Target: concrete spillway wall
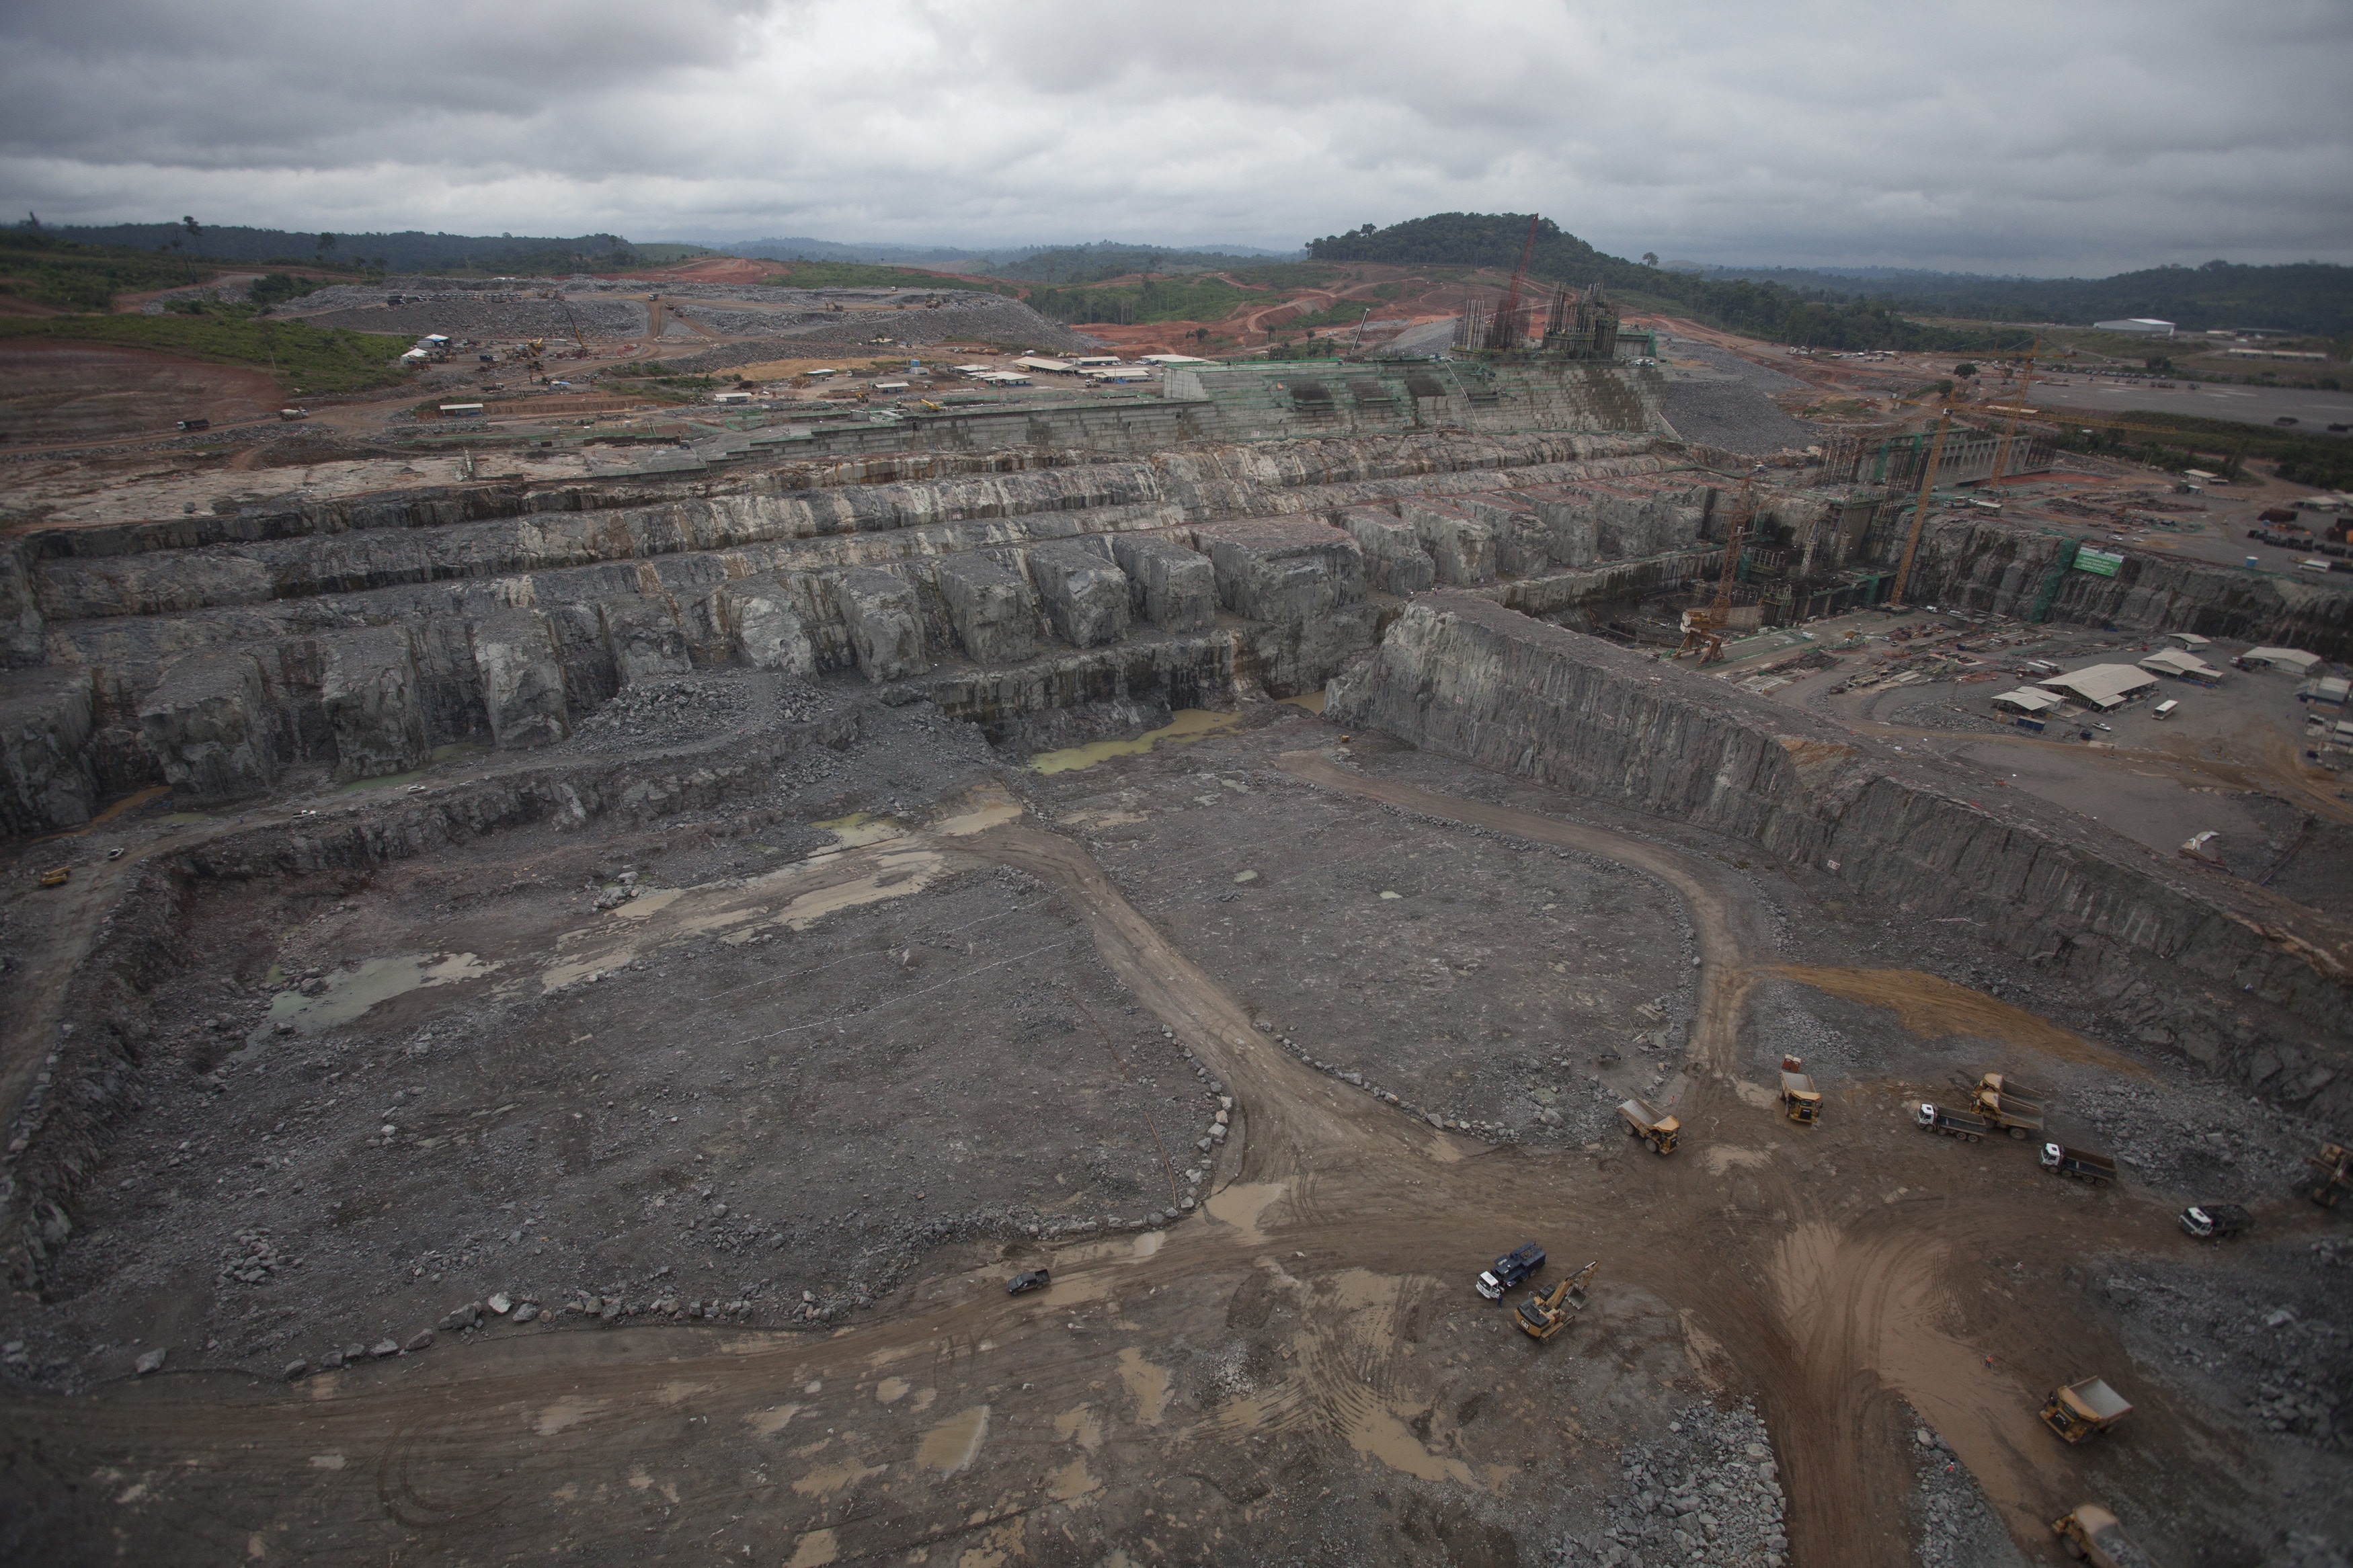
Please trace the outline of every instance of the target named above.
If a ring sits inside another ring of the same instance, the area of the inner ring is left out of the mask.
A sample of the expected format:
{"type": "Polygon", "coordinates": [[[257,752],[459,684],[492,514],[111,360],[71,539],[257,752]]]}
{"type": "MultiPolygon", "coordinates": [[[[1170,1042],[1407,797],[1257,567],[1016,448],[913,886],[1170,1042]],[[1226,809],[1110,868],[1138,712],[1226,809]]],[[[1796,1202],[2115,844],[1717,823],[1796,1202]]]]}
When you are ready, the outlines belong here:
{"type": "Polygon", "coordinates": [[[2083,981],[2107,1002],[2118,1035],[2180,1050],[2284,1100],[2338,1116],[2353,1108],[2353,933],[2323,915],[2246,884],[2187,879],[2164,858],[2095,825],[2010,790],[2000,818],[1972,804],[1994,781],[1963,766],[1929,763],[1700,676],[1521,616],[1475,594],[1440,590],[1415,599],[1389,628],[1375,654],[1333,680],[1325,710],[1342,722],[1376,728],[1449,755],[1703,827],[1834,878],[1912,921],[1957,917],[1986,940],[2083,981]]]}

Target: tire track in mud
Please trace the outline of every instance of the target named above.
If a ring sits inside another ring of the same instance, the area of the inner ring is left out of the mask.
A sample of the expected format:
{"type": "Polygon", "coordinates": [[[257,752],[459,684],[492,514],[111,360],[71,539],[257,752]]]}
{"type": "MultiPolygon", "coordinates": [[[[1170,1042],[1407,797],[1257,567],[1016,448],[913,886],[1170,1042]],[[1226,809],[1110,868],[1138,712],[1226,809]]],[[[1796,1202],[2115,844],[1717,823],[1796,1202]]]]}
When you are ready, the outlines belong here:
{"type": "MultiPolygon", "coordinates": [[[[1858,1564],[1909,1559],[1905,1501],[1912,1483],[1909,1458],[1893,1442],[1899,1390],[1933,1418],[2020,1531],[2036,1530],[2034,1470],[2018,1439],[2034,1428],[2027,1395],[2007,1387],[2002,1406],[1959,1397],[1956,1369],[1976,1363],[1976,1352],[1928,1325],[1943,1301],[1946,1244],[1915,1235],[1857,1237],[1825,1210],[1818,1194],[1781,1163],[1762,1160],[1748,1173],[1777,1214],[1774,1236],[1723,1235],[1716,1245],[1672,1247],[1673,1268],[1651,1268],[1644,1283],[1691,1315],[1755,1384],[1783,1462],[1794,1557],[1807,1563],[1858,1564]]],[[[1535,813],[1448,796],[1342,768],[1323,753],[1290,752],[1280,761],[1284,771],[1313,784],[1412,812],[1592,855],[1651,874],[1682,896],[1702,951],[1702,978],[1692,1033],[1689,1095],[1675,1103],[1686,1127],[1737,1114],[1738,1027],[1748,994],[1761,973],[1826,983],[1841,994],[1869,994],[1872,971],[1758,967],[1768,940],[1760,900],[1746,885],[1690,855],[1535,813]]],[[[2035,1018],[1947,982],[1905,970],[1888,977],[1906,999],[1924,990],[1949,1007],[1972,999],[2019,1034],[2035,1018]]],[[[1658,1183],[1681,1196],[1703,1200],[1686,1164],[1658,1183]]]]}

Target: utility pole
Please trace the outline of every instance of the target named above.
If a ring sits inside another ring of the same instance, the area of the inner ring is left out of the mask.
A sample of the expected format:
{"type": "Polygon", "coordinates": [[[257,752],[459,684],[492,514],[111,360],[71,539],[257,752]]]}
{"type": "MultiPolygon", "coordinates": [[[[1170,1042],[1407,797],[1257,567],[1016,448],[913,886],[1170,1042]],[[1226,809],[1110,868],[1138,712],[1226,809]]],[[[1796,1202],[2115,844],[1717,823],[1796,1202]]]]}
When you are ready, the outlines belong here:
{"type": "Polygon", "coordinates": [[[1932,498],[1932,491],[1951,421],[1951,413],[1948,407],[1942,414],[1926,460],[1914,518],[1893,590],[1887,603],[1889,608],[1903,608],[1910,574],[1932,498]]]}

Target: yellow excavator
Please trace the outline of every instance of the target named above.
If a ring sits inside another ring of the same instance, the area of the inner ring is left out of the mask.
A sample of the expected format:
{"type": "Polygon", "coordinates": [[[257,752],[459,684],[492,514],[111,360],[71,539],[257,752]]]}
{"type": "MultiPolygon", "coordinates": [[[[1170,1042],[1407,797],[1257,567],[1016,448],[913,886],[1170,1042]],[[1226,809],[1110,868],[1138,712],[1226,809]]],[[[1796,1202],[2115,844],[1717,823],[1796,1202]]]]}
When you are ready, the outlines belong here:
{"type": "Polygon", "coordinates": [[[1590,1262],[1576,1274],[1563,1278],[1548,1289],[1533,1292],[1518,1306],[1514,1321],[1520,1329],[1541,1343],[1560,1332],[1588,1302],[1589,1281],[1599,1268],[1598,1260],[1590,1262]]]}

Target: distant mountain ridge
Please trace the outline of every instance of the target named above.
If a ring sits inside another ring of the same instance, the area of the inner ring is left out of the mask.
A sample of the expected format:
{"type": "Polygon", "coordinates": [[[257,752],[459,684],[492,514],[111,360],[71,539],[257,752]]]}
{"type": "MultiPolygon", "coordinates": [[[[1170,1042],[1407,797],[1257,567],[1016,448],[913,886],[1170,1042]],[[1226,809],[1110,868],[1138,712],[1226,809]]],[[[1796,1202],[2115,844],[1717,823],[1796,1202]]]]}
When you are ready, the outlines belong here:
{"type": "MultiPolygon", "coordinates": [[[[2353,268],[2323,263],[2248,266],[2216,260],[2197,268],[2166,266],[2095,279],[2032,279],[1874,268],[1829,269],[1709,268],[1699,275],[1611,257],[1540,218],[1530,266],[1541,277],[1574,283],[1592,281],[1664,299],[1757,335],[1808,343],[1807,331],[1827,334],[1816,347],[1911,347],[1891,325],[1889,342],[1837,341],[1874,331],[1866,318],[1898,311],[1996,321],[2052,321],[2078,324],[2131,316],[2158,316],[2190,330],[2244,326],[2333,337],[2353,334],[2353,268]]],[[[1449,213],[1310,241],[1309,253],[1315,259],[1514,267],[1532,215],[1449,213]]]]}

